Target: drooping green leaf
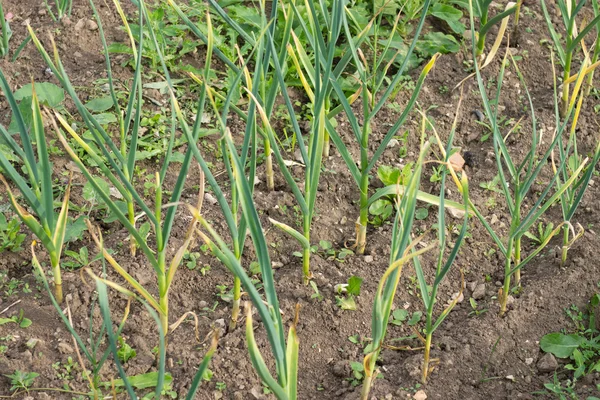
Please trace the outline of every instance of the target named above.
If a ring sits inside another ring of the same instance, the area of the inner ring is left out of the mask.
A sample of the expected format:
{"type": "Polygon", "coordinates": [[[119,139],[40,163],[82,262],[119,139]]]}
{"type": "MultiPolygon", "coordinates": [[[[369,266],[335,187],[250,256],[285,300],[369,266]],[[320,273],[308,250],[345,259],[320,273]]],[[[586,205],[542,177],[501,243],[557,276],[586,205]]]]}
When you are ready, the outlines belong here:
{"type": "MultiPolygon", "coordinates": [[[[158,371],[128,377],[130,384],[137,389],[142,389],[151,388],[156,386],[158,381],[158,371]]],[[[166,373],[164,379],[165,385],[170,385],[173,379],[170,373],[166,373]]],[[[117,387],[123,387],[124,385],[122,378],[114,381],[114,385],[117,387]]],[[[110,387],[110,382],[104,382],[104,384],[110,387]]]]}
{"type": "Polygon", "coordinates": [[[338,297],[338,305],[344,310],[356,310],[356,303],[354,299],[354,297],[350,297],[344,298],[346,297],[338,297]]]}
{"type": "Polygon", "coordinates": [[[445,54],[458,52],[460,49],[460,45],[456,39],[451,35],[445,34],[441,32],[431,32],[423,36],[423,39],[419,40],[417,44],[417,50],[424,58],[428,58],[437,53],[445,54]]]}

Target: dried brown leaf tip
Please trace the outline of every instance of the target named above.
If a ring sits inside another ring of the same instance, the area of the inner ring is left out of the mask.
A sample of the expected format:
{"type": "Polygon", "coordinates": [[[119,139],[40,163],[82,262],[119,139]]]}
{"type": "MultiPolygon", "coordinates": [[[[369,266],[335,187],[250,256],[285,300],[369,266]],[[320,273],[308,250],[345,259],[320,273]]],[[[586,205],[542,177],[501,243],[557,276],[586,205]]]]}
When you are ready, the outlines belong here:
{"type": "Polygon", "coordinates": [[[459,152],[456,152],[450,156],[449,161],[455,171],[461,172],[462,171],[465,164],[465,160],[459,152]]]}

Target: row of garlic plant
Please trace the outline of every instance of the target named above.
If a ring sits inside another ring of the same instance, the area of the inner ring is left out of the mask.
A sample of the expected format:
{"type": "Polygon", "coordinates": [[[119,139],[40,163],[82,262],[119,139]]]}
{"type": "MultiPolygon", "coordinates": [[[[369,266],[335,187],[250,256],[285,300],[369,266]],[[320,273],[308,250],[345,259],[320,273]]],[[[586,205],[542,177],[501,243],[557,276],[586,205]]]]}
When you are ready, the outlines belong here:
{"type": "MultiPolygon", "coordinates": [[[[161,172],[157,174],[154,207],[143,200],[133,187],[131,171],[135,162],[135,142],[140,110],[140,71],[143,35],[134,39],[128,29],[133,48],[138,43],[137,68],[126,109],[120,120],[121,148],[115,146],[107,133],[80,102],[54,48],[54,62],[31,30],[31,35],[46,61],[73,100],[84,122],[94,137],[95,148],[84,141],[59,113],[48,117],[62,125],[55,129],[66,150],[102,197],[103,193],[95,177],[66,140],[63,130],[96,162],[103,174],[132,205],[142,210],[142,217],[147,218],[155,236],[156,249],[149,249],[146,233],[137,227],[131,213],[123,213],[105,192],[103,199],[130,233],[132,246],[138,246],[156,272],[160,298],[155,299],[103,248],[98,232],[93,236],[106,260],[133,287],[133,291],[96,276],[102,311],[111,348],[116,352],[106,289],[107,285],[144,302],[158,321],[162,352],[159,375],[164,378],[164,338],[169,331],[168,292],[184,252],[196,236],[204,240],[235,277],[238,289],[242,286],[256,307],[266,328],[276,366],[276,379],[269,371],[254,339],[251,312],[247,314],[247,339],[252,361],[261,378],[280,399],[296,398],[299,341],[293,323],[285,340],[265,237],[252,199],[259,133],[262,137],[266,157],[271,155],[270,145],[281,171],[304,212],[303,233],[278,222],[273,223],[299,240],[304,249],[303,269],[305,280],[309,278],[310,228],[315,209],[316,193],[327,135],[335,143],[361,189],[361,216],[369,200],[368,176],[389,141],[404,122],[415,102],[420,88],[435,59],[428,63],[418,81],[418,87],[400,118],[371,157],[367,154],[370,123],[389,96],[394,85],[388,85],[379,101],[375,100],[385,81],[372,72],[382,67],[386,72],[390,66],[375,58],[374,70],[369,70],[359,47],[367,36],[351,37],[342,1],[334,1],[329,13],[311,1],[307,1],[312,17],[308,25],[300,23],[304,33],[314,45],[315,51],[312,61],[295,41],[293,46],[287,42],[293,31],[293,15],[299,16],[294,3],[288,4],[283,43],[275,43],[276,11],[268,19],[262,2],[263,29],[259,38],[243,37],[256,45],[253,75],[248,70],[244,59],[239,67],[230,60],[227,64],[244,84],[250,100],[249,112],[241,112],[227,97],[220,111],[212,99],[220,94],[208,86],[212,47],[211,17],[207,14],[208,35],[204,36],[208,51],[203,77],[195,77],[202,86],[194,124],[189,128],[176,99],[168,71],[161,56],[161,63],[171,94],[173,115],[189,143],[185,160],[163,219],[162,185],[173,146],[175,122],[172,127],[171,141],[161,172]],[[201,215],[201,193],[197,206],[189,207],[193,215],[186,239],[167,268],[166,249],[176,211],[192,158],[199,163],[220,204],[232,238],[232,245],[228,245],[201,215]],[[207,100],[211,102],[216,113],[220,113],[220,144],[233,190],[229,205],[196,145],[202,133],[201,123],[207,100]],[[274,100],[279,93],[284,97],[307,170],[303,187],[296,183],[278,146],[271,123],[274,100]],[[304,87],[311,101],[313,117],[307,149],[286,90],[284,75],[287,54],[296,63],[298,74],[308,74],[304,87]],[[247,228],[250,232],[262,273],[266,304],[240,264],[247,228]],[[342,110],[346,112],[362,152],[360,168],[349,161],[353,159],[329,120],[342,110]],[[241,153],[235,147],[226,123],[229,107],[246,119],[247,127],[241,153]],[[362,84],[359,91],[347,99],[337,80],[352,59],[362,84]],[[333,50],[342,29],[346,34],[350,50],[333,69],[333,50]],[[363,99],[363,127],[359,125],[350,105],[360,95],[363,99]],[[330,111],[329,94],[336,94],[341,106],[330,111]],[[329,16],[326,30],[320,26],[319,12],[329,16]],[[267,87],[265,80],[272,73],[276,83],[267,87]],[[330,32],[323,38],[322,30],[330,32]]],[[[584,161],[561,185],[556,178],[549,184],[531,212],[523,217],[521,205],[542,165],[535,156],[539,142],[533,114],[532,147],[527,159],[517,166],[510,158],[497,124],[498,110],[492,108],[485,92],[481,75],[477,68],[477,78],[494,134],[494,146],[500,174],[504,164],[511,175],[502,179],[512,218],[511,231],[505,246],[468,199],[466,176],[459,180],[448,161],[451,147],[441,148],[447,168],[443,174],[451,173],[463,197],[488,230],[507,260],[501,310],[505,311],[511,276],[540,251],[544,244],[523,260],[520,255],[520,238],[553,202],[564,194],[585,167],[584,161]],[[558,189],[547,201],[543,200],[556,182],[558,189]],[[510,194],[509,183],[515,184],[514,197],[510,194]]],[[[394,230],[392,262],[380,285],[374,309],[374,349],[364,361],[368,377],[373,377],[376,359],[384,341],[387,321],[400,275],[400,266],[421,252],[412,252],[410,227],[417,199],[434,202],[419,190],[420,171],[406,187],[394,185],[373,197],[399,193],[397,223],[394,230]]],[[[45,177],[40,181],[33,171],[37,164],[28,160],[34,151],[30,140],[23,151],[14,142],[14,150],[29,164],[29,186],[19,174],[9,175],[41,220],[51,214],[52,220],[34,224],[35,219],[24,212],[19,213],[52,255],[59,261],[61,239],[43,234],[44,224],[62,222],[66,219],[68,200],[58,216],[35,207],[47,200],[49,180],[45,177]]],[[[432,319],[436,292],[429,292],[420,262],[415,258],[415,268],[421,272],[419,281],[428,318],[424,342],[430,347],[432,334],[450,311],[448,307],[437,320],[432,319]]],[[[434,289],[438,286],[447,274],[461,244],[470,210],[465,209],[465,222],[451,253],[444,262],[444,244],[438,256],[434,289]]],[[[34,129],[40,160],[44,160],[42,112],[33,95],[34,129]]],[[[444,209],[449,204],[442,189],[438,204],[440,208],[438,238],[441,244],[447,240],[443,231],[444,209]]],[[[103,38],[109,73],[110,92],[118,108],[110,70],[110,58],[103,38]]],[[[428,144],[422,141],[422,153],[414,170],[421,171],[428,144]]],[[[140,27],[148,15],[144,4],[140,2],[140,27]]],[[[427,350],[422,374],[425,381],[429,371],[427,350]]],[[[226,13],[212,0],[211,5],[227,22],[226,13]]],[[[272,168],[267,167],[267,185],[272,190],[272,168]]],[[[160,55],[155,32],[149,29],[150,38],[160,55]]],[[[364,249],[364,233],[359,232],[357,243],[364,249]]],[[[561,135],[557,134],[547,155],[555,148],[561,135]]],[[[55,282],[60,288],[60,269],[55,274],[55,282]]],[[[126,383],[128,379],[117,361],[119,372],[126,383]]],[[[6,80],[2,79],[4,92],[10,93],[6,80]]],[[[566,163],[563,156],[558,168],[563,169],[566,163]]],[[[13,204],[17,210],[23,210],[16,202],[13,196],[13,204]]],[[[364,382],[367,395],[371,380],[364,382]]],[[[10,172],[8,160],[1,166],[10,172]]],[[[501,76],[507,63],[506,56],[501,69],[501,76]]],[[[399,72],[391,81],[398,84],[399,72]]],[[[127,386],[130,396],[135,396],[132,388],[127,386]]],[[[418,33],[423,25],[423,17],[418,26],[418,33]]],[[[501,95],[499,86],[495,103],[501,95]]]]}
{"type": "MultiPolygon", "coordinates": [[[[508,235],[503,239],[478,210],[476,206],[471,202],[470,206],[495,243],[504,258],[504,281],[499,298],[501,315],[507,311],[508,298],[512,290],[511,281],[514,275],[516,285],[520,286],[521,269],[541,251],[545,248],[550,240],[567,222],[560,223],[526,258],[522,254],[522,238],[550,207],[556,203],[567,190],[579,177],[587,163],[587,159],[582,161],[569,177],[563,181],[558,181],[558,174],[555,174],[539,193],[532,190],[532,186],[538,179],[548,159],[557,147],[561,147],[568,124],[569,118],[557,124],[555,133],[547,149],[541,151],[541,133],[538,127],[532,99],[517,64],[507,50],[501,63],[495,95],[491,100],[488,95],[485,82],[478,64],[475,62],[476,78],[485,113],[492,131],[492,141],[497,169],[510,220],[508,235]],[[507,138],[515,132],[516,124],[506,132],[502,131],[499,122],[499,107],[505,73],[511,63],[525,91],[530,113],[531,135],[528,151],[523,159],[519,160],[511,153],[506,145],[507,138]],[[524,201],[531,198],[535,203],[530,206],[524,201]],[[552,190],[557,182],[560,182],[553,193],[552,190]]],[[[584,74],[580,74],[575,89],[575,93],[567,107],[569,116],[572,112],[577,94],[581,88],[584,74]]],[[[567,159],[562,159],[559,168],[564,168],[567,159]]],[[[474,28],[474,20],[471,12],[471,27],[474,28]]],[[[477,54],[474,46],[473,57],[477,54]]]]}

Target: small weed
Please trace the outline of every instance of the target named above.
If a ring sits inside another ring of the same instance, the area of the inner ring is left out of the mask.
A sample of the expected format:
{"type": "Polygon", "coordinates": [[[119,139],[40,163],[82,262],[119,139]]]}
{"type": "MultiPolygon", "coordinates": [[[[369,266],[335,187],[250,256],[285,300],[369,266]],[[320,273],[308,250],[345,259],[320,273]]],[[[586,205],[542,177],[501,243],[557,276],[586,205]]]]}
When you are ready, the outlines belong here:
{"type": "Polygon", "coordinates": [[[6,217],[3,213],[0,213],[0,253],[7,251],[16,252],[22,250],[21,245],[26,237],[26,235],[20,233],[20,226],[21,226],[19,218],[15,216],[8,221],[6,217]]]}
{"type": "Polygon", "coordinates": [[[311,299],[318,299],[316,300],[321,301],[323,300],[323,296],[320,293],[316,283],[312,280],[309,282],[311,287],[312,288],[314,293],[311,295],[311,299]]]}
{"type": "Polygon", "coordinates": [[[117,354],[121,362],[125,363],[129,360],[135,357],[137,354],[136,350],[132,348],[129,344],[126,343],[123,337],[119,337],[118,340],[119,343],[119,347],[117,351],[117,354]]]}
{"type": "Polygon", "coordinates": [[[19,327],[24,329],[28,327],[32,324],[32,321],[28,318],[24,317],[24,313],[23,309],[21,309],[18,316],[14,316],[9,318],[0,318],[0,325],[3,325],[7,323],[15,323],[20,326],[19,327]]]}
{"type": "Polygon", "coordinates": [[[543,243],[552,236],[552,232],[554,228],[554,224],[552,223],[547,224],[545,229],[542,222],[538,223],[538,232],[537,236],[530,232],[526,232],[524,235],[533,241],[538,244],[542,244],[543,243]]]}
{"type": "Polygon", "coordinates": [[[337,292],[336,301],[337,305],[341,308],[345,310],[356,310],[356,306],[355,297],[360,295],[360,291],[362,282],[362,279],[356,276],[353,276],[348,279],[348,284],[339,284],[335,286],[335,291],[337,292]]]}
{"type": "Polygon", "coordinates": [[[578,307],[573,306],[565,311],[575,324],[576,329],[574,333],[555,332],[544,335],[540,341],[540,348],[545,352],[553,354],[557,358],[565,359],[569,361],[564,367],[565,371],[569,371],[573,374],[563,384],[555,374],[554,382],[544,384],[547,391],[566,399],[573,395],[576,382],[588,374],[600,371],[600,333],[596,328],[596,313],[600,304],[600,294],[593,294],[585,311],[581,311],[578,307]]]}
{"type": "Polygon", "coordinates": [[[4,376],[8,377],[11,381],[11,385],[10,391],[13,392],[21,390],[28,392],[28,389],[32,386],[33,382],[40,374],[33,372],[24,372],[17,369],[13,374],[4,376]]]}
{"type": "Polygon", "coordinates": [[[487,309],[479,308],[479,305],[474,298],[471,297],[469,300],[470,305],[472,309],[473,310],[468,313],[468,316],[473,316],[477,317],[483,314],[489,310],[487,309]]]}

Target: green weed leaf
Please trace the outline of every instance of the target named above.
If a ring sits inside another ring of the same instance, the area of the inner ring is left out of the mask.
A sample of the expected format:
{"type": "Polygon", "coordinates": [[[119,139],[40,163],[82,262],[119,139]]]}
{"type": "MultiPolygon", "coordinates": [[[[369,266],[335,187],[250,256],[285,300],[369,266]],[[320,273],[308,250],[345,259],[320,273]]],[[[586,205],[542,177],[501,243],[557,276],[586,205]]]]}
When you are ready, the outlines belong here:
{"type": "Polygon", "coordinates": [[[585,339],[576,334],[567,335],[560,333],[550,333],[541,338],[540,347],[543,351],[550,353],[559,358],[569,358],[585,339]]]}

